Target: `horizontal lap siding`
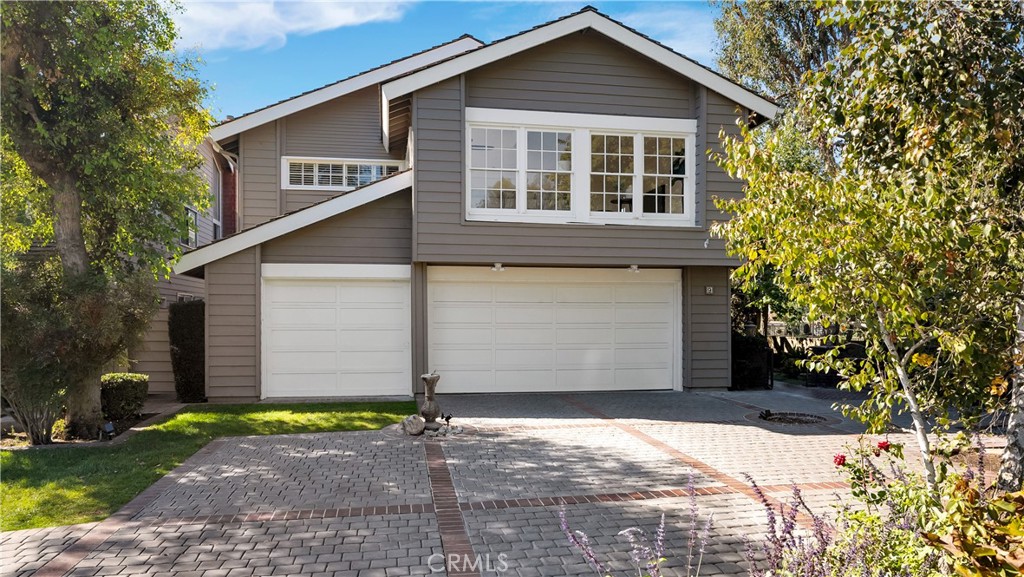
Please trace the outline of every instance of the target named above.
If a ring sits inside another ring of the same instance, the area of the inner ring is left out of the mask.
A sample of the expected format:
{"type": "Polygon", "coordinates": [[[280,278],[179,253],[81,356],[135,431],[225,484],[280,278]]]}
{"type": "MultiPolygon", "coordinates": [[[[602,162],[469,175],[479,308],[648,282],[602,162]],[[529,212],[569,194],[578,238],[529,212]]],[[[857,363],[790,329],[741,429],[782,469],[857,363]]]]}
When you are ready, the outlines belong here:
{"type": "MultiPolygon", "coordinates": [[[[373,86],[341,97],[289,116],[282,121],[282,156],[378,160],[403,160],[405,149],[385,151],[382,141],[379,92],[377,87],[373,86]]],[[[317,191],[284,189],[285,211],[294,211],[339,194],[339,191],[317,191]]]]}
{"type": "MultiPolygon", "coordinates": [[[[566,266],[622,266],[630,264],[665,267],[736,264],[725,255],[723,242],[710,238],[704,227],[689,230],[621,225],[558,225],[470,222],[464,219],[462,82],[456,77],[416,92],[414,103],[414,134],[416,151],[415,234],[414,260],[439,264],[477,264],[499,262],[508,264],[566,266]]],[[[592,31],[582,35],[576,34],[466,74],[465,81],[465,106],[685,118],[695,118],[700,91],[691,82],[592,31]]],[[[722,173],[708,176],[705,200],[709,215],[718,217],[708,198],[722,192],[740,191],[739,184],[728,182],[722,173]]],[[[717,138],[718,126],[700,122],[699,129],[712,128],[717,138]]],[[[713,108],[715,122],[723,120],[721,108],[713,108]]],[[[697,157],[701,157],[708,146],[698,143],[697,157]]],[[[708,162],[700,160],[698,171],[708,162]]],[[[697,141],[708,143],[709,135],[697,141]]],[[[706,176],[697,175],[698,184],[706,176]]]]}
{"type": "Polygon", "coordinates": [[[333,263],[356,264],[407,264],[411,262],[411,195],[409,191],[403,191],[302,229],[264,244],[262,250],[262,263],[333,263]]]}
{"type": "Polygon", "coordinates": [[[670,117],[690,117],[690,83],[653,62],[593,31],[589,30],[567,36],[467,74],[466,106],[637,116],[670,117]]]}
{"type": "Polygon", "coordinates": [[[280,214],[280,156],[278,152],[277,124],[272,122],[245,132],[240,135],[241,209],[242,228],[249,228],[267,221],[280,214]]]}
{"type": "Polygon", "coordinates": [[[693,267],[688,270],[689,282],[689,293],[685,296],[689,301],[689,315],[687,342],[690,382],[687,386],[695,388],[722,388],[730,386],[730,344],[729,269],[725,267],[693,267]],[[713,287],[714,294],[708,296],[705,291],[706,286],[713,287]]]}
{"type": "MultiPolygon", "coordinates": [[[[715,153],[721,153],[721,140],[719,134],[723,129],[730,136],[739,136],[740,130],[736,123],[738,118],[745,114],[737,110],[738,105],[715,92],[707,90],[706,118],[706,132],[709,147],[715,153]]],[[[731,200],[739,198],[743,192],[743,182],[729,177],[725,170],[713,160],[708,160],[706,173],[707,181],[707,217],[710,222],[728,220],[728,215],[718,210],[714,202],[714,197],[731,200]]]]}
{"type": "Polygon", "coordinates": [[[173,275],[169,278],[158,281],[157,288],[162,301],[159,309],[150,322],[140,344],[129,352],[132,371],[149,375],[149,393],[175,393],[173,373],[170,357],[168,329],[168,305],[178,300],[178,295],[184,293],[203,299],[205,292],[205,284],[203,280],[179,275],[173,275]]]}
{"type": "Polygon", "coordinates": [[[254,247],[231,255],[207,265],[205,273],[207,286],[206,329],[207,395],[212,400],[253,399],[259,397],[260,368],[259,348],[260,290],[260,248],[254,247]]]}

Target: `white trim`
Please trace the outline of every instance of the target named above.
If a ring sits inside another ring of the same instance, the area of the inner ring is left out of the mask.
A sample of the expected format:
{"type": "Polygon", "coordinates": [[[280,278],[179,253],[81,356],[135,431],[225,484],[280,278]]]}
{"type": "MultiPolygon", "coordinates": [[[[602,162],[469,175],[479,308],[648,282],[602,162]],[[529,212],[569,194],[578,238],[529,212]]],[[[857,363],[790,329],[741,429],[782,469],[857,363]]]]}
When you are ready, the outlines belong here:
{"type": "Polygon", "coordinates": [[[591,224],[608,224],[684,228],[697,228],[696,203],[696,119],[639,118],[586,114],[536,112],[478,108],[466,108],[464,155],[464,217],[467,221],[586,225],[591,224]],[[526,208],[527,132],[533,130],[572,132],[571,210],[566,211],[550,211],[530,210],[526,208]],[[472,206],[472,170],[492,170],[473,167],[471,137],[473,128],[515,129],[517,134],[516,209],[476,208],[472,206]],[[632,136],[634,140],[634,156],[633,213],[608,213],[591,210],[591,133],[615,133],[632,136]],[[683,213],[643,213],[643,192],[641,183],[644,176],[643,137],[668,136],[685,138],[687,172],[684,176],[683,213]],[[525,118],[526,126],[519,120],[525,118]]]}
{"type": "Polygon", "coordinates": [[[420,89],[581,30],[591,28],[677,72],[768,118],[774,118],[779,108],[764,98],[748,90],[688,59],[592,11],[584,11],[564,19],[547,24],[519,35],[478,49],[383,84],[381,89],[389,100],[420,89]]]}
{"type": "Polygon", "coordinates": [[[261,264],[261,274],[263,279],[298,279],[321,280],[407,280],[411,278],[411,265],[375,264],[281,264],[261,264]]]}
{"type": "Polygon", "coordinates": [[[291,99],[227,122],[213,128],[210,133],[210,137],[215,140],[221,140],[300,111],[387,80],[434,63],[482,46],[481,42],[473,38],[460,38],[460,39],[405,59],[370,71],[291,99]]]}
{"type": "Polygon", "coordinates": [[[352,192],[292,213],[184,254],[174,266],[173,271],[177,274],[181,274],[246,249],[385,197],[412,186],[413,178],[411,171],[405,171],[363,187],[352,192]]]}
{"type": "MultiPolygon", "coordinates": [[[[297,156],[281,156],[281,188],[287,190],[313,190],[346,191],[355,190],[356,186],[295,185],[290,183],[290,163],[294,162],[301,163],[316,163],[340,165],[369,165],[387,167],[397,167],[398,172],[407,169],[405,161],[389,159],[362,159],[297,156]]],[[[314,172],[314,179],[318,176],[314,172]]]]}
{"type": "Polygon", "coordinates": [[[697,121],[693,119],[664,118],[551,112],[468,107],[464,110],[466,123],[493,123],[517,126],[540,127],[547,129],[582,128],[613,131],[655,133],[696,133],[697,121]]]}

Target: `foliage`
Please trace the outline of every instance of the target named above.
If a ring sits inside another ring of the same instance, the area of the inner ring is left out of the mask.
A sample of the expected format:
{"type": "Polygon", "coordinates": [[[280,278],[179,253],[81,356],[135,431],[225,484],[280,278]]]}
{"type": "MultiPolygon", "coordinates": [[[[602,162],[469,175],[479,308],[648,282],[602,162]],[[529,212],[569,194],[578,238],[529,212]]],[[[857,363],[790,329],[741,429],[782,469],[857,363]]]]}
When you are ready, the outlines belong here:
{"type": "Polygon", "coordinates": [[[813,369],[831,368],[848,377],[852,389],[872,388],[872,399],[851,412],[877,431],[884,429],[893,408],[910,410],[932,483],[935,479],[926,435],[930,416],[941,427],[950,426],[954,414],[968,420],[999,402],[988,393],[992,381],[1007,370],[1014,304],[1021,292],[1022,275],[1014,267],[1021,249],[1020,229],[1012,203],[1019,193],[1024,131],[1023,79],[1006,72],[1024,66],[1020,51],[1024,15],[996,2],[962,9],[949,3],[843,4],[830,10],[827,22],[850,30],[851,42],[822,72],[810,75],[791,115],[811,121],[811,136],[842,144],[834,154],[835,169],[793,165],[784,134],[754,134],[745,128],[741,138],[728,140],[721,160],[733,176],[747,180],[746,198],[721,204],[737,216],[717,229],[726,236],[731,251],[747,260],[737,276],[751,282],[768,269],[776,271],[775,279],[811,318],[832,324],[860,318],[866,325],[868,362],[839,359],[838,349],[815,361],[813,369]],[[1008,136],[1015,142],[1001,150],[1008,136]]]}
{"type": "Polygon", "coordinates": [[[105,518],[212,440],[218,437],[377,429],[397,422],[417,410],[414,402],[393,403],[333,403],[190,406],[161,424],[151,426],[127,439],[120,446],[70,447],[43,451],[29,450],[0,452],[0,467],[3,471],[3,482],[0,486],[0,531],[88,522],[105,518]]]}
{"type": "Polygon", "coordinates": [[[104,417],[111,421],[117,421],[140,415],[148,393],[149,383],[149,376],[145,374],[131,373],[109,373],[101,376],[101,394],[104,417]]]}
{"type": "Polygon", "coordinates": [[[820,23],[823,8],[816,2],[805,0],[782,1],[778,0],[719,0],[720,14],[715,21],[715,29],[720,41],[716,62],[719,70],[724,74],[755,90],[762,91],[786,104],[796,97],[802,86],[802,78],[807,72],[821,70],[827,62],[831,61],[848,40],[848,32],[841,25],[820,23]]]}
{"type": "Polygon", "coordinates": [[[934,522],[939,532],[926,532],[923,536],[928,543],[947,552],[952,555],[956,571],[966,577],[1008,577],[1021,574],[1024,569],[1024,491],[1002,494],[989,499],[971,483],[972,479],[957,476],[944,485],[942,505],[934,522]]]}
{"type": "MultiPolygon", "coordinates": [[[[626,539],[630,546],[630,560],[638,577],[662,577],[662,564],[666,561],[665,532],[665,516],[663,513],[653,537],[638,527],[631,527],[621,531],[617,535],[626,539]]],[[[713,514],[706,519],[699,534],[698,523],[699,514],[693,476],[691,475],[688,482],[689,504],[689,518],[690,522],[687,540],[687,561],[685,569],[685,577],[699,577],[704,555],[713,521],[713,514]]],[[[560,526],[568,541],[569,546],[580,554],[598,577],[610,577],[612,569],[601,562],[591,543],[589,536],[585,532],[572,530],[567,519],[564,506],[559,512],[560,526]]]]}
{"type": "Polygon", "coordinates": [[[177,397],[180,402],[202,402],[206,401],[205,392],[205,302],[200,300],[173,303],[169,306],[168,319],[168,327],[171,359],[177,397]]]}
{"type": "Polygon", "coordinates": [[[38,257],[7,262],[2,270],[2,298],[0,302],[3,330],[0,334],[2,353],[3,396],[10,404],[14,416],[25,428],[33,445],[50,443],[52,424],[63,412],[67,384],[99,373],[106,360],[133,344],[132,336],[140,334],[156,308],[154,287],[148,277],[138,274],[119,283],[107,283],[103,277],[67,279],[54,257],[43,254],[38,257]]]}
{"type": "Polygon", "coordinates": [[[196,76],[195,59],[177,56],[172,47],[176,34],[173,22],[159,2],[149,0],[137,2],[12,2],[2,4],[3,59],[2,116],[4,132],[10,137],[14,151],[48,187],[45,194],[23,194],[6,200],[14,212],[39,218],[5,221],[5,236],[18,241],[5,244],[5,249],[20,250],[51,235],[54,206],[48,201],[54,192],[70,184],[81,193],[81,220],[90,261],[106,271],[141,268],[167,274],[167,257],[181,253],[178,240],[185,225],[184,205],[206,209],[209,195],[197,171],[202,159],[196,148],[208,130],[211,115],[201,107],[207,91],[196,76]]]}
{"type": "MultiPolygon", "coordinates": [[[[151,279],[169,273],[168,259],[181,252],[177,240],[186,226],[185,204],[203,210],[209,205],[209,194],[198,171],[202,157],[196,148],[208,132],[211,115],[201,106],[207,90],[196,77],[194,59],[176,56],[172,46],[176,35],[172,19],[158,0],[131,2],[107,0],[92,2],[7,2],[0,4],[0,76],[0,123],[10,142],[3,154],[16,174],[2,216],[14,217],[4,223],[3,262],[23,254],[28,247],[51,243],[67,282],[80,284],[81,298],[104,299],[105,287],[120,284],[143,274],[151,279]]],[[[102,421],[98,372],[63,383],[67,390],[66,411],[72,434],[93,438],[102,421]]],[[[94,360],[101,365],[124,353],[104,348],[88,359],[70,359],[74,365],[94,360]]],[[[140,301],[107,301],[126,304],[131,309],[148,306],[149,295],[139,293],[140,301]]],[[[90,333],[79,333],[76,338],[87,341],[90,333]]],[[[16,362],[29,363],[31,356],[16,362]]]]}

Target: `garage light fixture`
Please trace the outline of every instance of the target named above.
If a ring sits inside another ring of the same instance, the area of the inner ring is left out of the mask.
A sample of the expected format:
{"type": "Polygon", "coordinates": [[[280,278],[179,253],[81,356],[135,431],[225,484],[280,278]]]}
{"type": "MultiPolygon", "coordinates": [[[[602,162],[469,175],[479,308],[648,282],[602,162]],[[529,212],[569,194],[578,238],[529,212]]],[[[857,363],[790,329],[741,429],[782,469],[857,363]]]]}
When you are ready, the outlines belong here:
{"type": "Polygon", "coordinates": [[[628,271],[634,273],[638,273],[640,272],[639,267],[638,265],[630,265],[628,271]]]}
{"type": "Polygon", "coordinates": [[[497,272],[501,272],[505,271],[505,269],[500,262],[495,262],[491,269],[491,270],[497,272]]]}

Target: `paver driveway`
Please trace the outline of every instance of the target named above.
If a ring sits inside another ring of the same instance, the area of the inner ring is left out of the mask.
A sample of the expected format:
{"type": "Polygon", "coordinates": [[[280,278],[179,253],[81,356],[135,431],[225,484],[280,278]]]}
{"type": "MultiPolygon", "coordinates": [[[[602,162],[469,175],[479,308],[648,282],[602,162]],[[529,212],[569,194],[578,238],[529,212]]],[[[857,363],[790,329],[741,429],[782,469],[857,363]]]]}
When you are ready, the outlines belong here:
{"type": "Polygon", "coordinates": [[[712,512],[714,521],[700,575],[743,575],[744,537],[759,535],[765,519],[742,476],[750,473],[772,496],[783,497],[798,483],[810,502],[825,508],[843,487],[832,463],[832,455],[855,441],[856,425],[837,418],[828,408],[833,399],[815,398],[808,389],[782,387],[770,392],[672,393],[625,393],[558,395],[443,396],[438,400],[469,432],[459,437],[437,441],[403,437],[395,430],[220,439],[211,444],[115,516],[98,525],[3,533],[3,575],[27,575],[49,562],[37,575],[217,575],[333,575],[347,577],[399,577],[437,573],[518,577],[588,574],[592,570],[566,545],[557,514],[564,507],[570,526],[588,533],[598,554],[622,575],[629,566],[628,544],[616,533],[633,525],[653,531],[662,513],[667,517],[668,575],[684,575],[691,522],[701,525],[712,512]],[[810,412],[831,417],[822,425],[771,425],[750,417],[762,408],[810,412]],[[697,491],[698,517],[691,518],[687,488],[691,480],[697,491]],[[444,555],[456,562],[445,570],[444,555]]]}

